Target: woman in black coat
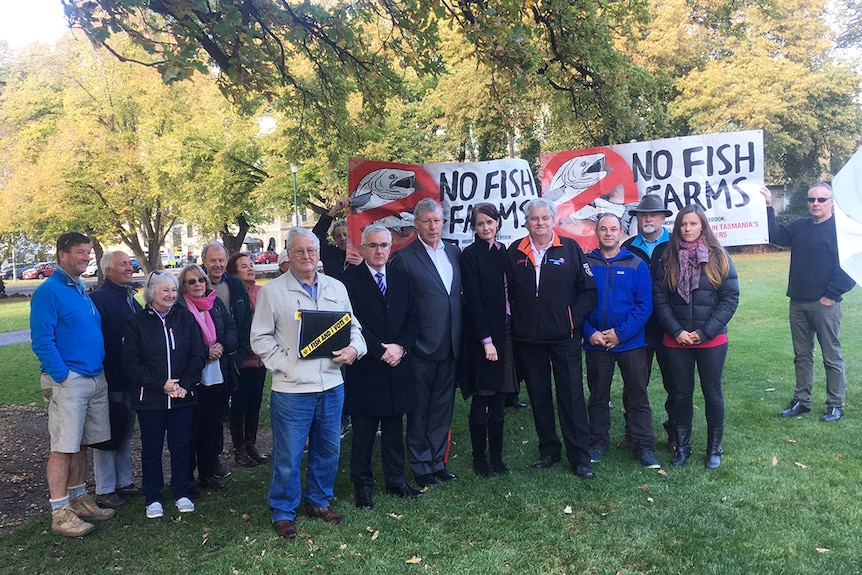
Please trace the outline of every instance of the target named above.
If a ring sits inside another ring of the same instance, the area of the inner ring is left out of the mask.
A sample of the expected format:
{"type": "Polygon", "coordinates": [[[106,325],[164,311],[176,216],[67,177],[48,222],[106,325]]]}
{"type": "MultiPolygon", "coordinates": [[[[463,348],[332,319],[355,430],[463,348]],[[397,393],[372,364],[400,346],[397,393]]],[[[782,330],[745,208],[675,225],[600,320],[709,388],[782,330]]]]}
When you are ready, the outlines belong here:
{"type": "Polygon", "coordinates": [[[654,311],[665,331],[663,340],[674,379],[673,417],[677,446],[672,464],[682,466],[691,454],[691,440],[695,365],[698,370],[704,401],[708,432],[705,466],[710,469],[718,468],[721,461],[725,409],[722,388],[723,369],[728,349],[727,326],[738,305],[739,291],[736,271],[731,259],[713,234],[703,209],[692,203],[678,212],[668,246],[658,263],[653,285],[654,311]]]}
{"type": "Polygon", "coordinates": [[[171,463],[171,492],[180,512],[194,511],[194,505],[191,501],[191,482],[188,474],[194,407],[197,402],[197,390],[207,353],[194,319],[189,312],[174,305],[177,299],[177,280],[171,273],[155,272],[149,276],[144,292],[145,308],[129,318],[125,328],[122,349],[122,366],[133,387],[133,408],[137,411],[142,445],[142,488],[145,496],[147,517],[155,518],[163,516],[162,491],[164,484],[162,468],[162,452],[166,433],[171,463]]]}
{"type": "Polygon", "coordinates": [[[459,376],[464,397],[472,396],[469,419],[473,454],[474,472],[483,477],[509,473],[502,458],[504,415],[506,397],[517,390],[517,378],[514,365],[506,287],[508,260],[505,247],[495,240],[501,221],[500,213],[493,204],[479,203],[473,208],[473,228],[476,234],[474,242],[463,251],[461,262],[464,302],[464,328],[459,376]],[[490,466],[485,454],[486,443],[490,457],[490,466]]]}
{"type": "Polygon", "coordinates": [[[200,487],[206,489],[221,489],[221,484],[215,475],[219,465],[219,456],[221,452],[222,421],[227,400],[227,370],[237,368],[229,356],[236,351],[238,340],[236,324],[223,302],[219,299],[203,269],[194,263],[183,268],[179,276],[179,305],[186,308],[194,317],[200,329],[199,333],[208,351],[207,361],[203,369],[197,408],[195,413],[192,460],[190,466],[190,475],[197,466],[200,487]]]}

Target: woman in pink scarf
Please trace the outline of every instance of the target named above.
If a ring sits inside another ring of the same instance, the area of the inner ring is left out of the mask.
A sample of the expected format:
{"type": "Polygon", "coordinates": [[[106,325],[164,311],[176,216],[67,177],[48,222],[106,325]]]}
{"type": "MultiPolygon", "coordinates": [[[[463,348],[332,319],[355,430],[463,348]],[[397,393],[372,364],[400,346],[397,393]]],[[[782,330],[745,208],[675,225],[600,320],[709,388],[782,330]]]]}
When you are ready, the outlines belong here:
{"type": "MultiPolygon", "coordinates": [[[[236,463],[244,467],[250,467],[267,462],[269,458],[257,450],[256,443],[266,370],[262,360],[250,350],[244,358],[240,358],[238,389],[233,390],[230,413],[230,428],[236,463]]],[[[249,254],[238,252],[229,258],[226,268],[227,273],[241,281],[248,291],[253,309],[256,305],[257,295],[262,287],[255,283],[256,273],[249,254]]],[[[250,349],[250,342],[245,341],[245,349],[250,349]]],[[[250,326],[252,317],[244,318],[250,326]]]]}
{"type": "Polygon", "coordinates": [[[721,462],[725,408],[722,390],[722,375],[728,348],[727,325],[738,306],[739,290],[736,271],[732,261],[713,233],[703,209],[693,203],[678,212],[668,246],[658,263],[653,286],[653,303],[655,312],[665,330],[664,340],[674,380],[673,409],[677,447],[671,463],[682,466],[691,454],[691,437],[693,414],[693,395],[696,365],[699,374],[707,423],[707,443],[705,468],[716,469],[721,462]]]}
{"type": "Polygon", "coordinates": [[[208,350],[208,358],[201,377],[201,384],[198,388],[198,403],[195,413],[192,443],[191,474],[197,465],[199,484],[203,489],[219,489],[223,486],[215,476],[220,452],[218,437],[222,432],[222,407],[226,402],[227,389],[226,380],[226,370],[235,368],[229,356],[237,350],[237,331],[235,323],[223,302],[218,298],[202,268],[192,263],[180,271],[178,305],[186,308],[194,317],[200,329],[203,342],[208,350]]]}

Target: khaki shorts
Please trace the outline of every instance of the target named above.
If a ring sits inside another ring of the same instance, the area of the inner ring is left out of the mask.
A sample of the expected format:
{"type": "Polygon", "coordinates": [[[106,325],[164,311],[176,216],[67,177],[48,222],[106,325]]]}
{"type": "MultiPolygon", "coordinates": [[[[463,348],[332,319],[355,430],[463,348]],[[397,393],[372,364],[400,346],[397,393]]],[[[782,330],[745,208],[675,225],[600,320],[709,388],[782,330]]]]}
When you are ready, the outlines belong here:
{"type": "Polygon", "coordinates": [[[109,440],[111,436],[109,415],[107,383],[103,373],[93,377],[85,377],[71,371],[63,383],[57,383],[47,372],[41,375],[41,387],[48,406],[48,427],[50,439],[50,451],[62,453],[78,453],[83,445],[90,445],[109,440]]]}

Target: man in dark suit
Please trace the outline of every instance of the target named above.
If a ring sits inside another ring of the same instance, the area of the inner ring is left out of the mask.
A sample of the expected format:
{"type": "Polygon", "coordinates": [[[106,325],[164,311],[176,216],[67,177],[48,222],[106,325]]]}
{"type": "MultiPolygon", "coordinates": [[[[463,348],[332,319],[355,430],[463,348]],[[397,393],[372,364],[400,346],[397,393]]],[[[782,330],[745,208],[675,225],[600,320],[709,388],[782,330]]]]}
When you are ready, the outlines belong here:
{"type": "Polygon", "coordinates": [[[407,441],[410,466],[420,486],[434,486],[439,481],[456,481],[458,476],[446,469],[443,462],[453,410],[456,366],[462,328],[460,254],[458,248],[442,241],[441,236],[445,222],[441,206],[432,199],[423,199],[414,208],[414,217],[419,239],[397,251],[393,258],[393,268],[405,271],[411,280],[417,305],[421,306],[419,317],[419,330],[414,351],[413,363],[416,372],[417,406],[408,413],[407,430],[407,441]]]}
{"type": "Polygon", "coordinates": [[[418,313],[413,300],[413,290],[409,277],[402,271],[387,266],[393,237],[388,229],[378,224],[371,224],[363,230],[361,250],[365,263],[345,270],[342,277],[353,305],[354,313],[361,322],[363,335],[368,345],[368,355],[346,368],[345,410],[353,419],[353,432],[350,471],[355,490],[355,504],[357,508],[372,508],[373,477],[371,459],[377,428],[381,429],[381,454],[387,492],[410,499],[422,494],[407,483],[404,472],[403,415],[416,406],[415,376],[409,351],[415,343],[418,327],[418,313]]]}

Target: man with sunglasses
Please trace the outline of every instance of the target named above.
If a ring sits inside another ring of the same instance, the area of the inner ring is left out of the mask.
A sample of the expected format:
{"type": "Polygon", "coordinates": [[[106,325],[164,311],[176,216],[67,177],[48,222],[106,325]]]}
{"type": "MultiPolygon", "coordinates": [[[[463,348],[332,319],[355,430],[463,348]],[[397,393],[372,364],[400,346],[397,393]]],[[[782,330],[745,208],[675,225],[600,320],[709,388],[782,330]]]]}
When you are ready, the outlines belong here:
{"type": "Polygon", "coordinates": [[[790,298],[789,319],[794,352],[796,386],[792,401],[779,415],[783,417],[795,417],[811,411],[814,371],[814,335],[820,344],[826,374],[827,410],[820,420],[824,422],[839,421],[843,416],[846,383],[845,370],[840,341],[841,302],[843,294],[851,290],[856,283],[841,268],[839,263],[831,184],[819,181],[810,188],[806,197],[810,216],[798,219],[786,225],[777,222],[772,204],[771,192],[765,187],[761,190],[766,200],[770,242],[792,248],[787,294],[790,298]]]}
{"type": "Polygon", "coordinates": [[[86,535],[95,530],[89,520],[106,520],[114,515],[114,509],[101,509],[86,493],[86,446],[109,440],[111,435],[108,402],[108,387],[103,371],[104,347],[100,315],[80,277],[89,264],[91,239],[79,232],[68,232],[59,236],[57,243],[57,269],[32,295],[30,316],[32,349],[39,359],[42,373],[41,386],[48,405],[48,427],[50,439],[50,453],[46,469],[52,514],[52,533],[75,538],[86,535]]]}

